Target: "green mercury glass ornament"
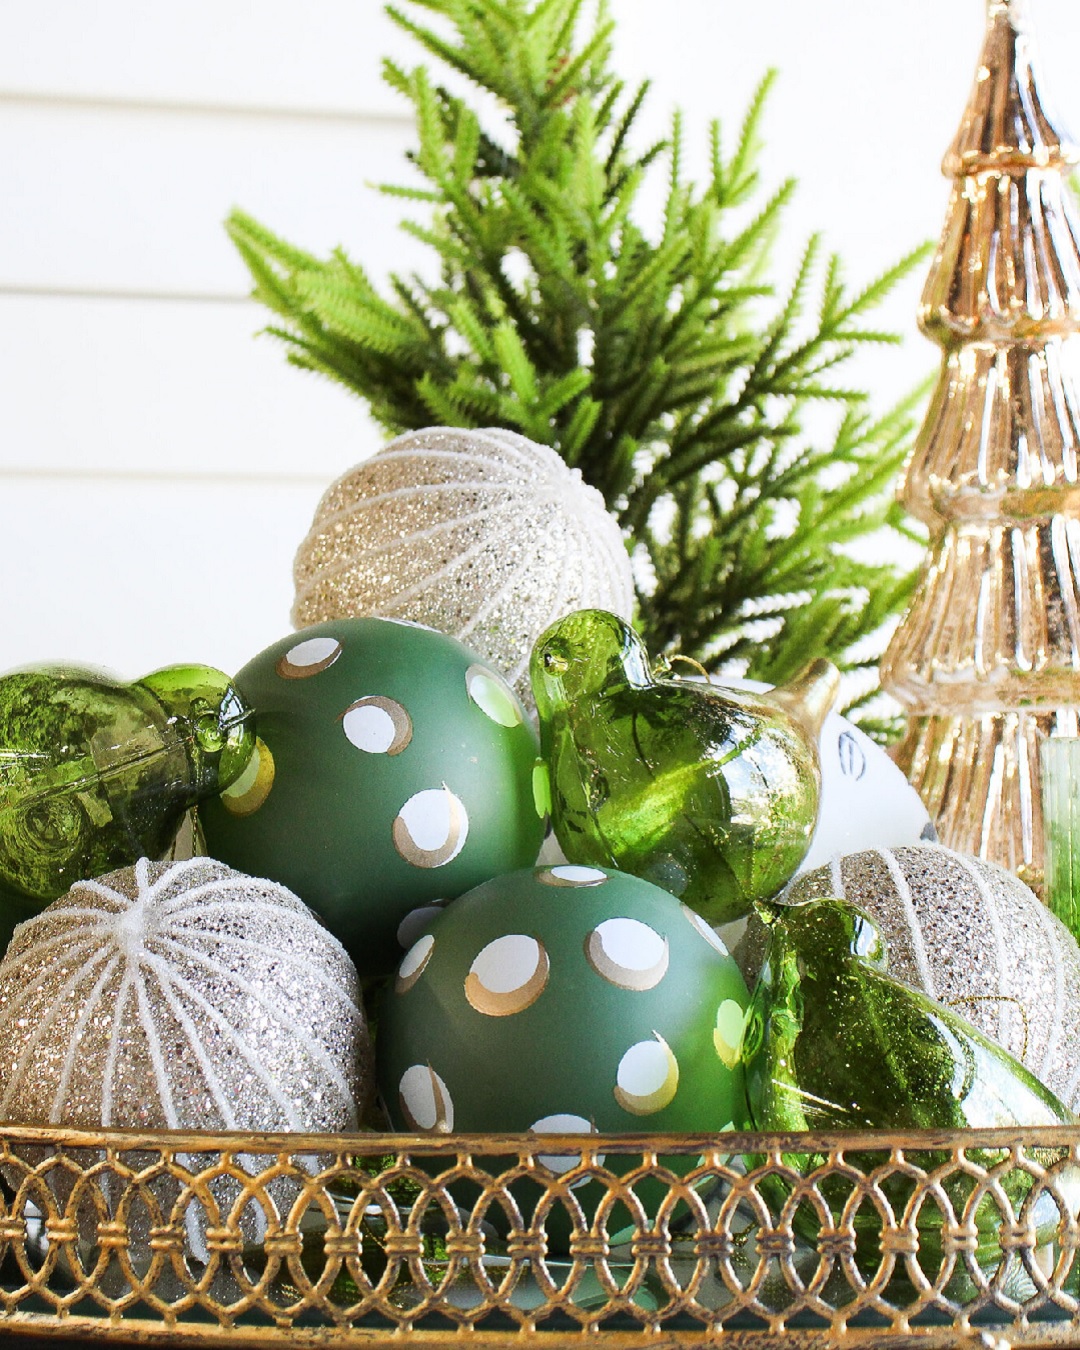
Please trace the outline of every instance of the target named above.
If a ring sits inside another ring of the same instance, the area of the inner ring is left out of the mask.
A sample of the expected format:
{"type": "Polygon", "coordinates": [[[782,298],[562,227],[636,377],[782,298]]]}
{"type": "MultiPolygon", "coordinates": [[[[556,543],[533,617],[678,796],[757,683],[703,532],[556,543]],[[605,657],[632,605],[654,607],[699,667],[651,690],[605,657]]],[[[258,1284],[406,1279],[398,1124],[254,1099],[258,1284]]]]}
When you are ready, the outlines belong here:
{"type": "Polygon", "coordinates": [[[74,882],[99,876],[143,857],[159,858],[169,849],[186,811],[198,801],[227,787],[243,772],[255,742],[250,711],[227,675],[205,666],[173,666],[126,685],[99,671],[57,665],[25,669],[0,677],[0,949],[6,946],[15,925],[67,891],[74,882]]]}
{"type": "Polygon", "coordinates": [[[817,817],[821,782],[816,739],[837,692],[839,675],[828,661],[814,661],[791,685],[764,694],[653,675],[646,649],[632,628],[614,615],[600,610],[581,610],[547,628],[533,650],[531,676],[541,727],[542,748],[551,773],[552,821],[560,847],[571,862],[613,867],[640,876],[676,895],[714,925],[747,915],[755,901],[776,895],[796,871],[809,846],[817,817]]]}
{"type": "MultiPolygon", "coordinates": [[[[750,1117],[756,1130],[792,1132],[879,1128],[897,1132],[1072,1124],[1077,1117],[1017,1060],[963,1018],[887,973],[887,948],[870,916],[844,901],[828,898],[791,905],[758,906],[770,927],[768,953],[749,1006],[743,1048],[750,1117]]],[[[927,1195],[917,1214],[920,1265],[932,1272],[941,1263],[941,1230],[962,1221],[975,1179],[955,1176],[943,1185],[954,1214],[944,1213],[940,1199],[927,1195]]],[[[977,1260],[982,1264],[1002,1259],[996,1232],[1010,1221],[989,1193],[976,1205],[977,1260]]],[[[867,1201],[855,1213],[856,1253],[861,1262],[878,1262],[882,1215],[867,1201]]],[[[898,1224],[914,1194],[914,1179],[901,1171],[880,1181],[898,1224]]],[[[1060,1219],[1056,1204],[1044,1193],[1031,1216],[1040,1241],[1051,1240],[1060,1219]]],[[[855,1183],[834,1179],[820,1186],[837,1222],[855,1183]]],[[[1016,1216],[1032,1183],[1031,1177],[1014,1169],[1003,1184],[1016,1216]]],[[[822,1219],[800,1205],[793,1222],[814,1242],[822,1219]]],[[[943,1163],[949,1155],[927,1151],[905,1155],[926,1172],[943,1163]]],[[[1007,1151],[977,1150],[967,1156],[987,1168],[1007,1157],[1007,1151]]],[[[821,1155],[792,1155],[786,1160],[805,1174],[825,1160],[821,1155]]],[[[851,1152],[844,1156],[867,1172],[880,1165],[881,1156],[851,1152]]],[[[773,1197],[780,1204],[787,1194],[781,1189],[773,1197]]]]}

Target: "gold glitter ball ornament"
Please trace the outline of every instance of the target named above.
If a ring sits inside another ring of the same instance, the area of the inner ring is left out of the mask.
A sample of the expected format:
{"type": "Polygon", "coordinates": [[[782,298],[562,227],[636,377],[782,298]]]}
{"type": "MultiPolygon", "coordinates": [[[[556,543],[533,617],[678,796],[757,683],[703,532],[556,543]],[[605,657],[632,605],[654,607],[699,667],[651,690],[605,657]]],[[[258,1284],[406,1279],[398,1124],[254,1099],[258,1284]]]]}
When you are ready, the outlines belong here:
{"type": "Polygon", "coordinates": [[[782,899],[793,902],[831,896],[845,899],[867,912],[881,928],[889,951],[889,972],[959,1013],[1012,1053],[1071,1109],[1080,1109],[1080,948],[1071,934],[1022,881],[998,865],[933,844],[854,852],[794,879],[782,899]]]}
{"type": "Polygon", "coordinates": [[[20,1123],[133,1128],[312,1132],[353,1130],[371,1075],[370,1052],[355,970],[343,948],[297,897],[277,883],[251,878],[209,858],[169,864],[141,861],[97,880],[81,881],[37,916],[19,926],[0,966],[0,1120],[20,1123]]]}
{"type": "Polygon", "coordinates": [[[554,621],[579,608],[601,608],[630,619],[634,597],[630,560],[617,523],[605,508],[602,496],[550,448],[503,429],[432,428],[404,434],[336,481],[325,494],[293,566],[297,592],[291,618],[298,629],[336,618],[377,616],[417,621],[458,638],[501,670],[531,709],[527,662],[536,637],[554,621]]]}

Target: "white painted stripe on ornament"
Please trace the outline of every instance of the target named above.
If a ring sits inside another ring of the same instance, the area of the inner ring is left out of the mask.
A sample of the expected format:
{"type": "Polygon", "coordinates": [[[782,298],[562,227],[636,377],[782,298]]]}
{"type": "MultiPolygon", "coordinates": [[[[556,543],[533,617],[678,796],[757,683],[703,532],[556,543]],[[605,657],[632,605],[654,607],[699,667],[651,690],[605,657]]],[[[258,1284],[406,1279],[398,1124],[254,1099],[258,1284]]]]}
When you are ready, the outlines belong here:
{"type": "MultiPolygon", "coordinates": [[[[1064,958],[1059,936],[1059,932],[1048,907],[1040,903],[1034,907],[1052,954],[1055,987],[1054,992],[1053,1018],[1038,1075],[1043,1078],[1052,1065],[1062,1038],[1065,1007],[1064,958]]],[[[1075,1074],[1068,1087],[1069,1096],[1065,1099],[1070,1108],[1077,1081],[1075,1074]]],[[[1076,1073],[1080,1076],[1080,1065],[1076,1073]]]]}
{"type": "Polygon", "coordinates": [[[139,981],[136,990],[140,1021],[144,1027],[151,1064],[166,1122],[166,1127],[170,1129],[180,1129],[180,1122],[164,1057],[161,1047],[161,1039],[149,1002],[145,981],[139,981]]]}
{"type": "MultiPolygon", "coordinates": [[[[207,861],[204,857],[196,856],[175,862],[167,866],[151,884],[149,876],[149,861],[141,858],[136,864],[136,877],[138,884],[137,902],[148,902],[160,899],[163,893],[173,889],[174,885],[190,872],[204,870],[207,861]]],[[[208,888],[208,883],[204,883],[202,889],[208,888]]]]}
{"type": "MultiPolygon", "coordinates": [[[[86,921],[93,921],[93,926],[86,936],[107,934],[113,931],[116,921],[125,911],[120,909],[105,911],[64,904],[62,907],[49,907],[53,910],[49,916],[50,922],[65,921],[65,930],[73,929],[77,931],[87,927],[86,921]]],[[[72,938],[69,930],[57,939],[63,941],[72,938]]],[[[44,910],[39,917],[45,918],[44,910]]],[[[61,905],[58,900],[53,906],[61,905]]]]}
{"type": "MultiPolygon", "coordinates": [[[[209,941],[229,949],[239,948],[243,952],[268,956],[303,973],[305,979],[315,981],[321,988],[323,994],[340,1005],[342,1009],[355,1011],[356,1004],[340,981],[334,978],[321,964],[311,966],[309,953],[289,952],[240,935],[207,932],[199,935],[201,941],[209,941]]],[[[238,907],[222,904],[205,906],[207,912],[218,910],[234,915],[238,915],[238,907]]],[[[331,936],[323,930],[318,934],[321,941],[331,936]]],[[[252,913],[262,913],[253,907],[252,913]]]]}
{"type": "MultiPolygon", "coordinates": [[[[454,464],[475,465],[492,473],[496,484],[513,485],[519,481],[505,462],[506,456],[501,459],[463,449],[451,450],[432,445],[420,444],[414,442],[409,445],[395,448],[388,447],[379,452],[380,462],[407,461],[434,461],[454,464]]],[[[499,451],[501,456],[504,448],[485,437],[478,431],[451,428],[446,430],[466,436],[473,441],[479,441],[499,451]]],[[[521,466],[535,469],[535,461],[524,455],[517,448],[513,448],[511,454],[521,466]]],[[[412,433],[416,436],[423,433],[412,433]]]]}
{"type": "MultiPolygon", "coordinates": [[[[79,985],[87,973],[92,974],[95,966],[107,957],[109,951],[98,948],[66,981],[58,993],[54,1006],[33,1031],[12,1069],[0,1103],[0,1118],[5,1119],[11,1098],[27,1071],[30,1059],[39,1042],[51,1028],[63,1002],[79,985]]],[[[38,990],[36,985],[23,990],[4,1010],[3,1022],[8,1024],[38,990]]],[[[74,954],[79,954],[92,945],[88,940],[75,950],[74,954]]]]}
{"type": "Polygon", "coordinates": [[[904,909],[912,941],[919,981],[930,997],[937,998],[936,983],[933,976],[911,890],[892,850],[881,849],[878,853],[885,861],[904,909]]]}
{"type": "MultiPolygon", "coordinates": [[[[462,569],[469,561],[489,548],[496,539],[495,535],[485,535],[463,552],[458,554],[444,566],[429,574],[420,581],[402,590],[390,593],[386,598],[386,604],[396,606],[413,599],[431,589],[433,584],[449,577],[456,571],[462,569]]],[[[412,536],[407,536],[401,543],[408,543],[412,536]]],[[[508,529],[505,533],[511,534],[514,532],[508,529]]]]}
{"type": "MultiPolygon", "coordinates": [[[[179,889],[176,894],[163,898],[157,908],[157,913],[171,917],[189,910],[202,912],[215,902],[219,905],[225,903],[227,908],[241,907],[261,912],[263,906],[257,903],[232,901],[224,902],[205,899],[220,894],[221,882],[230,878],[216,876],[189,889],[179,889]]],[[[314,924],[307,909],[295,894],[277,883],[265,883],[273,892],[276,899],[299,915],[304,915],[314,924]]],[[[194,865],[205,867],[208,859],[196,857],[188,861],[187,865],[179,863],[171,864],[168,875],[184,875],[179,869],[191,870],[194,865]]]]}
{"type": "Polygon", "coordinates": [[[193,945],[181,943],[174,938],[166,937],[157,939],[180,956],[222,978],[220,986],[224,991],[234,986],[280,1025],[280,1031],[298,1044],[304,1057],[320,1066],[333,1084],[347,1100],[351,1094],[348,1082],[326,1047],[318,1037],[309,1038],[289,1020],[289,1008],[279,1006],[271,997],[267,997],[256,984],[238,978],[235,972],[193,945]]]}
{"type": "Polygon", "coordinates": [[[132,962],[127,961],[114,1006],[112,1010],[112,1024],[103,1072],[103,1089],[101,1105],[102,1126],[107,1127],[113,1126],[112,1115],[114,1084],[121,1037],[121,1029],[125,1020],[126,1005],[139,967],[132,962]]]}
{"type": "MultiPolygon", "coordinates": [[[[239,1054],[266,1089],[268,1094],[285,1116],[288,1128],[300,1132],[303,1124],[291,1100],[284,1094],[243,1034],[227,1020],[223,1014],[163,960],[155,954],[147,952],[147,958],[154,967],[160,983],[164,974],[170,984],[182,993],[225,1033],[239,1054]]],[[[238,977],[234,980],[235,987],[252,999],[257,999],[254,986],[244,978],[238,977]]],[[[218,1084],[218,1089],[223,1101],[225,1096],[218,1084]]]]}
{"type": "MultiPolygon", "coordinates": [[[[483,622],[489,612],[497,608],[505,596],[520,583],[520,577],[515,573],[511,573],[495,592],[489,595],[477,609],[469,621],[462,629],[460,635],[462,640],[466,642],[474,628],[483,622]]],[[[555,593],[556,598],[545,605],[541,603],[543,597],[534,593],[533,600],[539,612],[546,612],[552,616],[565,614],[569,607],[565,599],[565,590],[562,586],[562,580],[569,565],[569,548],[561,551],[561,566],[555,593]]],[[[515,685],[524,674],[529,665],[531,653],[527,648],[513,668],[503,672],[509,684],[515,685]]]]}
{"type": "Polygon", "coordinates": [[[405,432],[409,437],[409,444],[397,446],[385,451],[385,459],[412,459],[414,455],[424,455],[432,459],[446,459],[458,463],[491,464],[491,460],[470,450],[447,450],[439,445],[424,445],[420,438],[441,432],[456,436],[465,435],[472,441],[477,441],[509,456],[527,468],[536,468],[536,457],[524,451],[515,441],[502,439],[481,428],[464,431],[459,427],[432,427],[419,432],[405,432]]]}
{"type": "Polygon", "coordinates": [[[553,612],[560,616],[566,613],[569,608],[574,589],[574,584],[578,574],[576,569],[571,566],[570,549],[560,549],[559,566],[553,590],[556,601],[553,607],[553,612]]]}
{"type": "MultiPolygon", "coordinates": [[[[73,944],[71,932],[65,931],[49,939],[35,942],[32,947],[18,955],[5,957],[5,973],[17,971],[29,963],[35,962],[41,953],[55,947],[67,948],[66,955],[71,956],[77,955],[100,940],[100,933],[87,933],[73,944]]],[[[6,1022],[13,1008],[17,1007],[23,998],[33,993],[34,988],[24,990],[17,1000],[5,1007],[0,1017],[0,1022],[6,1022]]]]}
{"type": "MultiPolygon", "coordinates": [[[[480,442],[498,453],[495,459],[471,450],[449,450],[436,445],[419,444],[413,439],[409,445],[382,450],[380,460],[413,459],[428,459],[456,463],[473,463],[493,472],[508,475],[504,481],[514,484],[517,480],[507,465],[499,460],[513,459],[522,468],[532,472],[549,457],[543,451],[559,458],[558,452],[546,445],[541,446],[541,455],[524,451],[519,444],[503,440],[485,433],[482,429],[463,431],[457,428],[443,428],[443,432],[466,435],[472,442],[480,442]]],[[[410,434],[415,439],[424,432],[410,434]]],[[[532,446],[541,444],[533,441],[532,446]]]]}
{"type": "MultiPolygon", "coordinates": [[[[496,482],[481,480],[461,479],[430,483],[416,483],[371,494],[361,492],[351,496],[342,507],[332,513],[320,514],[317,525],[320,530],[341,522],[361,510],[378,507],[390,502],[446,494],[456,495],[462,493],[478,492],[490,495],[498,493],[510,502],[527,496],[519,481],[496,482]]],[[[465,516],[456,517],[454,521],[481,518],[494,508],[487,506],[465,516]]],[[[357,467],[362,469],[373,463],[373,458],[384,459],[383,454],[376,451],[376,456],[361,462],[357,467]]],[[[419,532],[409,538],[426,538],[426,532],[419,532]]],[[[445,523],[440,521],[433,528],[443,528],[445,523]]],[[[376,549],[386,545],[375,545],[376,549]]]]}
{"type": "MultiPolygon", "coordinates": [[[[527,467],[535,467],[538,456],[534,452],[537,443],[532,441],[522,433],[515,433],[503,428],[489,428],[480,428],[475,434],[476,438],[485,444],[493,447],[501,454],[507,455],[527,467]],[[521,448],[524,440],[528,445],[528,449],[521,448]]],[[[557,454],[546,446],[541,450],[540,459],[546,458],[546,453],[557,454]]]]}
{"type": "MultiPolygon", "coordinates": [[[[319,578],[336,575],[352,566],[356,559],[400,550],[403,544],[414,544],[428,540],[466,524],[485,520],[492,508],[485,508],[464,514],[444,518],[431,525],[385,541],[368,545],[363,548],[354,550],[347,561],[332,568],[320,568],[319,578]]],[[[310,533],[319,536],[331,532],[336,525],[353,522],[368,513],[379,499],[363,497],[357,500],[354,504],[328,516],[320,516],[310,533]]],[[[413,487],[403,491],[419,496],[423,494],[413,487]]],[[[358,527],[354,533],[361,534],[362,530],[358,527]]]]}
{"type": "MultiPolygon", "coordinates": [[[[255,984],[238,976],[236,972],[222,965],[193,945],[186,945],[172,938],[160,938],[161,945],[175,950],[182,958],[223,977],[217,988],[227,993],[234,989],[259,1006],[269,1015],[282,1023],[282,1031],[296,1039],[300,1039],[301,1048],[310,1055],[302,1038],[297,1037],[297,1032],[282,1019],[282,1010],[260,992],[255,984]]],[[[181,976],[174,976],[179,987],[215,1015],[220,1025],[230,1029],[235,1039],[240,1039],[239,1034],[231,1026],[220,1012],[207,1003],[181,976]]],[[[154,951],[153,956],[160,959],[163,955],[154,951]]],[[[343,1091],[347,1091],[342,1080],[343,1091]]],[[[330,1073],[335,1072],[331,1066],[330,1073]]]]}
{"type": "Polygon", "coordinates": [[[200,1038],[196,1027],[174,991],[172,985],[182,986],[182,980],[169,978],[172,974],[165,963],[151,953],[147,953],[148,958],[147,965],[155,977],[158,991],[168,1010],[180,1026],[200,1072],[206,1089],[221,1115],[226,1129],[237,1129],[237,1123],[227,1095],[224,1091],[200,1038]]]}
{"type": "MultiPolygon", "coordinates": [[[[241,1033],[224,1015],[156,954],[147,952],[148,961],[158,978],[158,986],[171,1000],[170,1005],[181,1022],[208,1081],[216,1105],[227,1120],[227,1129],[236,1130],[236,1119],[228,1102],[228,1096],[223,1089],[186,1009],[173,994],[173,990],[180,991],[223,1032],[244,1062],[285,1117],[287,1130],[302,1130],[302,1123],[293,1105],[274,1081],[266,1067],[241,1033]]],[[[254,990],[243,980],[235,980],[241,991],[254,994],[254,990]]]]}
{"type": "Polygon", "coordinates": [[[70,890],[69,894],[81,891],[85,891],[100,898],[114,902],[122,909],[128,909],[134,902],[133,898],[105,885],[102,881],[94,879],[88,879],[76,883],[70,890]]]}
{"type": "MultiPolygon", "coordinates": [[[[985,879],[964,854],[955,854],[964,869],[973,880],[980,896],[988,912],[996,950],[996,968],[999,973],[999,984],[994,993],[1003,999],[1017,997],[1009,979],[1008,952],[999,916],[985,879]]],[[[1003,1043],[1006,1031],[1005,1020],[1008,1004],[1002,1000],[998,1002],[998,1041],[1003,1043]]]]}
{"type": "Polygon", "coordinates": [[[106,985],[119,965],[119,956],[115,953],[106,963],[93,988],[85,1001],[68,1039],[68,1044],[57,1088],[50,1106],[48,1118],[50,1124],[59,1124],[62,1118],[77,1055],[80,1049],[84,1031],[101,998],[106,985]]]}
{"type": "MultiPolygon", "coordinates": [[[[462,642],[466,642],[473,631],[486,618],[487,614],[500,605],[503,599],[514,587],[520,579],[517,574],[512,572],[493,592],[489,592],[485,599],[474,611],[472,615],[456,635],[462,642]]],[[[515,683],[521,673],[520,665],[515,671],[502,673],[511,685],[515,683]]]]}

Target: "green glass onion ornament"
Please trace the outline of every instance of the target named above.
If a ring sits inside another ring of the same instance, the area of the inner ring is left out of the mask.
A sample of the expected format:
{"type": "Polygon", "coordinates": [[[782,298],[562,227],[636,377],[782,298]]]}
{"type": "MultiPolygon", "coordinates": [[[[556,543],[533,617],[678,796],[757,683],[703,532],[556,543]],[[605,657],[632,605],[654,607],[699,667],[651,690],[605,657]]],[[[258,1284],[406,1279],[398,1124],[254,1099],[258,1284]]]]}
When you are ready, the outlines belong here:
{"type": "Polygon", "coordinates": [[[831,663],[816,660],[789,686],[763,694],[655,676],[643,644],[629,624],[603,610],[581,610],[549,627],[534,647],[531,676],[541,726],[542,748],[551,773],[552,823],[560,846],[571,862],[613,867],[640,876],[676,895],[714,925],[747,915],[755,901],[776,895],[796,871],[809,846],[819,809],[820,775],[816,744],[822,722],[836,696],[839,677],[831,663]]]}
{"type": "Polygon", "coordinates": [[[13,927],[68,890],[75,881],[101,875],[145,856],[158,859],[168,850],[187,810],[198,801],[227,787],[244,769],[255,741],[250,712],[227,675],[205,666],[174,666],[125,685],[101,672],[65,666],[41,666],[0,677],[0,950],[7,945],[13,927]]]}
{"type": "MultiPolygon", "coordinates": [[[[874,922],[858,908],[837,899],[819,899],[795,905],[766,905],[759,907],[770,926],[768,953],[749,1007],[743,1045],[749,1112],[754,1128],[766,1131],[826,1131],[877,1128],[893,1131],[974,1129],[1074,1123],[1075,1116],[1017,1060],[954,1012],[887,974],[887,948],[874,922]]],[[[945,1214],[939,1198],[923,1202],[915,1221],[919,1231],[919,1258],[929,1270],[941,1260],[941,1228],[960,1222],[972,1191],[973,1179],[955,1177],[944,1185],[954,1215],[945,1214]]],[[[1008,1220],[989,1194],[975,1208],[979,1261],[1000,1260],[997,1231],[1008,1220]]],[[[881,1214],[866,1202],[854,1216],[858,1256],[880,1260],[881,1214]]],[[[900,1172],[880,1183],[899,1223],[912,1197],[914,1181],[900,1172]]],[[[1060,1216],[1048,1194],[1032,1217],[1043,1241],[1056,1229],[1060,1216]]],[[[851,1191],[851,1184],[835,1179],[821,1186],[837,1220],[851,1191]]],[[[1031,1177],[1014,1170],[1004,1185],[1017,1215],[1031,1183],[1031,1177]]],[[[909,1155],[917,1165],[929,1171],[948,1155],[926,1152],[909,1155]]],[[[881,1163],[880,1155],[847,1153],[852,1165],[869,1170],[881,1163]]],[[[795,1219],[805,1218],[807,1239],[814,1241],[820,1220],[800,1207],[795,1219]]],[[[823,1160],[819,1156],[797,1155],[788,1160],[806,1173],[823,1160]]],[[[1006,1155],[983,1149],[974,1160],[988,1167],[1006,1155]]]]}

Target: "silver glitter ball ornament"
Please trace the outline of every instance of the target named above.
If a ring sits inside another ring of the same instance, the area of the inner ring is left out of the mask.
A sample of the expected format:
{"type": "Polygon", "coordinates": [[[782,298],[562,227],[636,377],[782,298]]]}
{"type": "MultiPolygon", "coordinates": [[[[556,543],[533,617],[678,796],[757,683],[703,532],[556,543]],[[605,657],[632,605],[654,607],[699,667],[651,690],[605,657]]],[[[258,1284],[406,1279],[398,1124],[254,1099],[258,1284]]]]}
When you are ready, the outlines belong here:
{"type": "Polygon", "coordinates": [[[356,1128],[358,1106],[370,1081],[370,1052],[355,970],[344,950],[295,895],[276,883],[251,878],[208,858],[175,863],[140,862],[95,881],[83,881],[17,930],[0,967],[0,1120],[29,1124],[246,1131],[342,1131],[356,1128]]]}
{"type": "Polygon", "coordinates": [[[634,598],[630,561],[617,522],[607,511],[602,497],[552,449],[510,431],[433,428],[402,435],[335,482],[324,495],[294,564],[296,596],[291,618],[298,628],[346,617],[380,616],[421,622],[457,638],[502,670],[529,708],[533,707],[527,663],[535,639],[550,623],[579,608],[603,608],[629,620],[634,598]]]}
{"type": "Polygon", "coordinates": [[[966,1018],[1016,1056],[1069,1107],[1080,1110],[1080,948],[1073,936],[1021,880],[996,864],[933,844],[849,853],[795,879],[781,898],[791,903],[829,895],[843,898],[869,913],[881,929],[888,945],[890,973],[921,989],[966,1018]]]}

